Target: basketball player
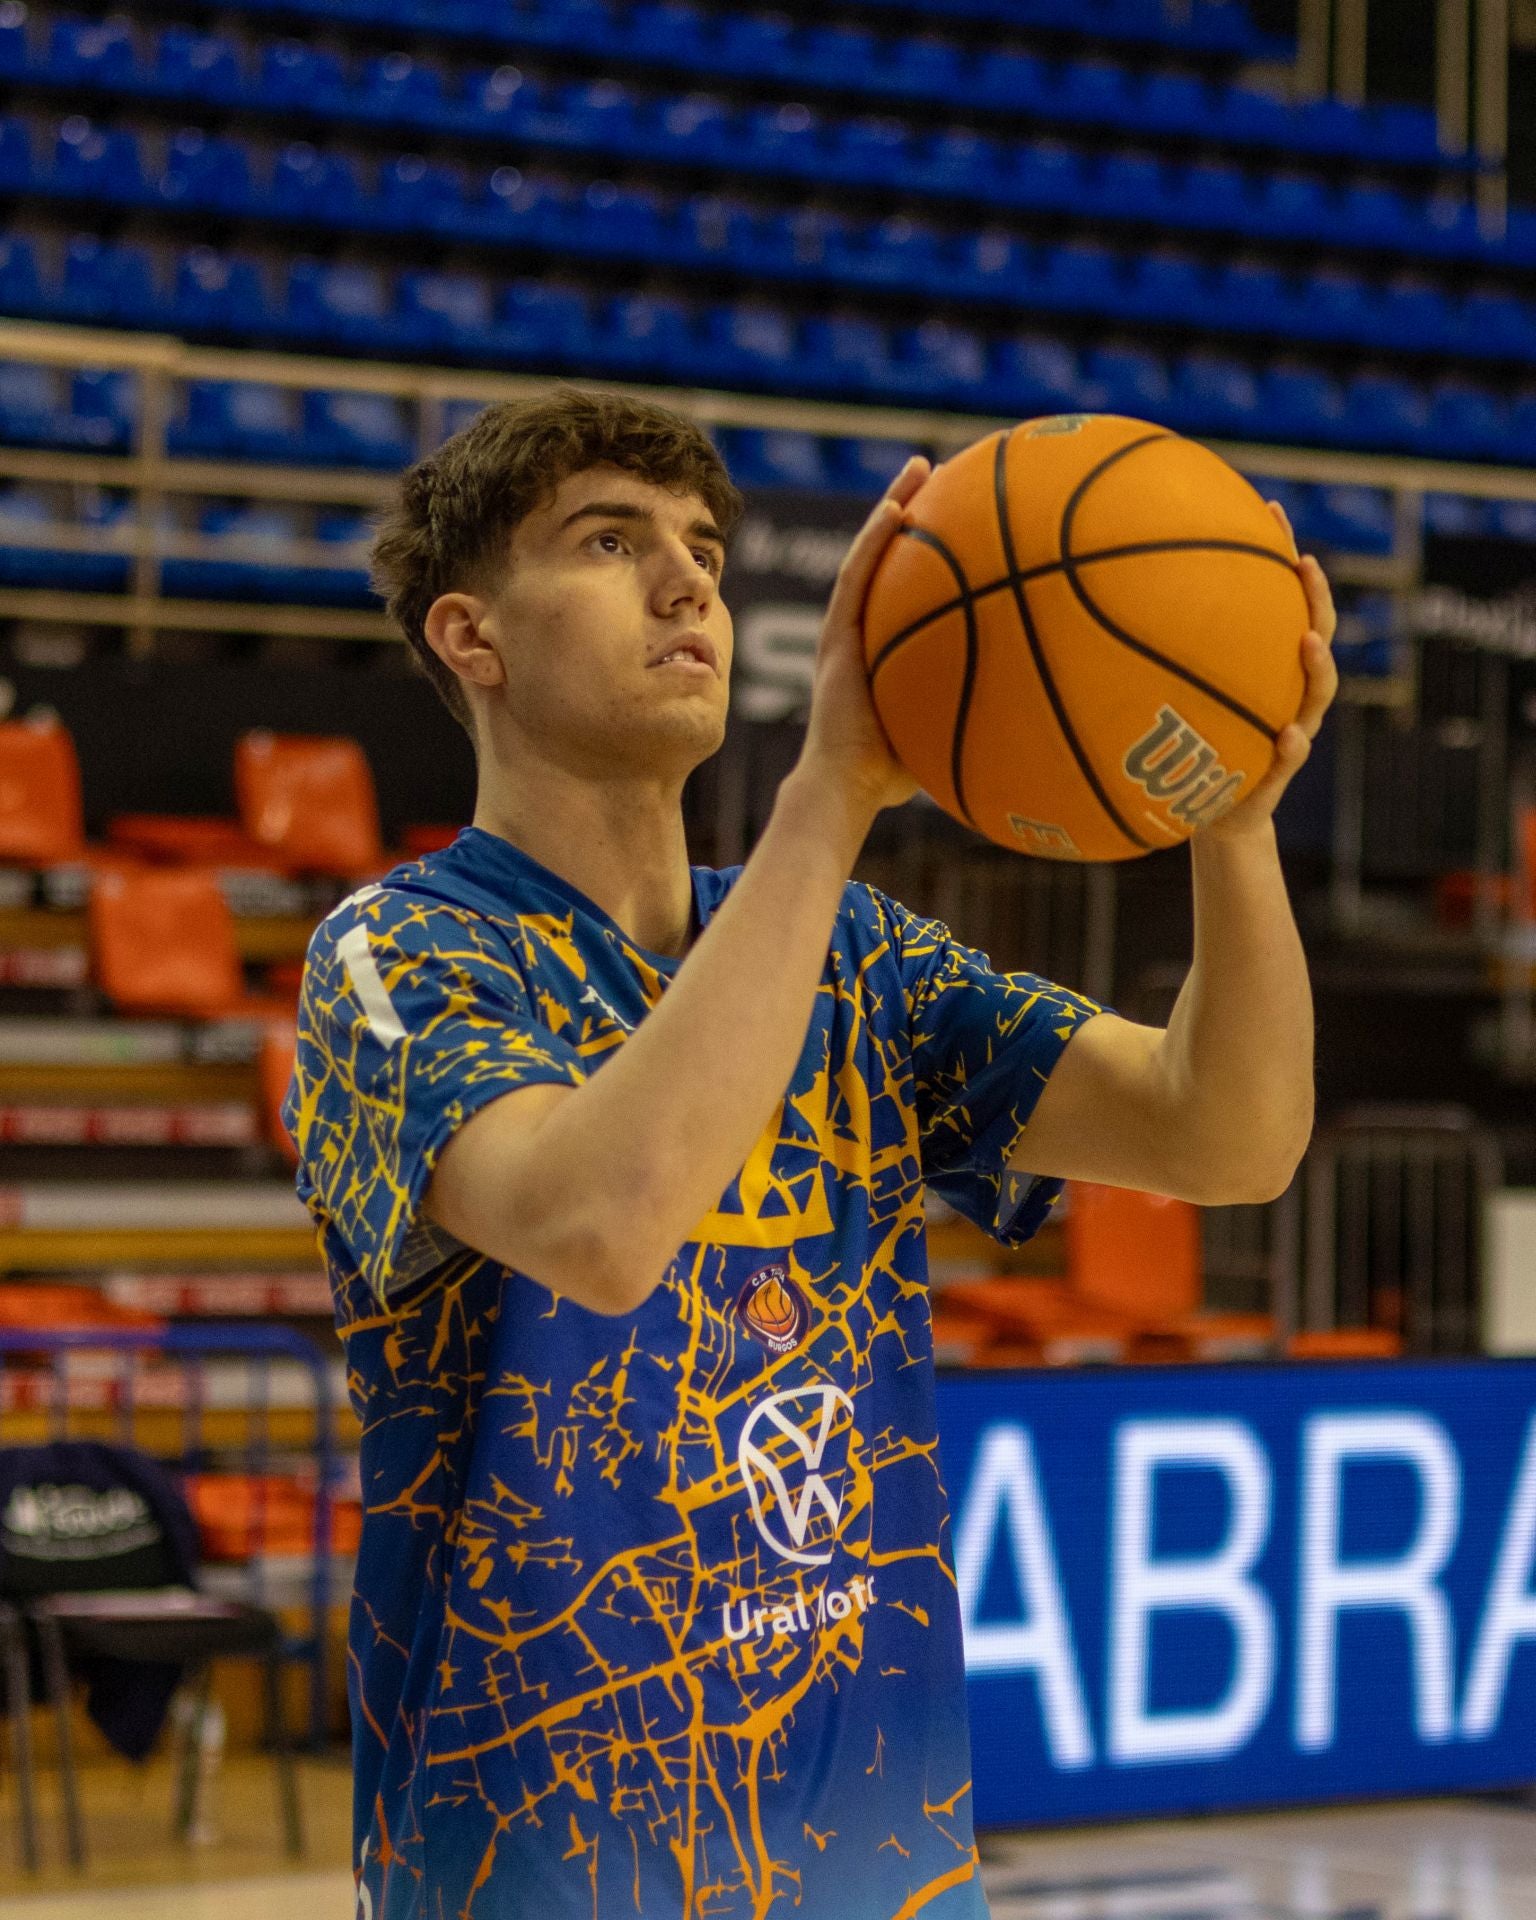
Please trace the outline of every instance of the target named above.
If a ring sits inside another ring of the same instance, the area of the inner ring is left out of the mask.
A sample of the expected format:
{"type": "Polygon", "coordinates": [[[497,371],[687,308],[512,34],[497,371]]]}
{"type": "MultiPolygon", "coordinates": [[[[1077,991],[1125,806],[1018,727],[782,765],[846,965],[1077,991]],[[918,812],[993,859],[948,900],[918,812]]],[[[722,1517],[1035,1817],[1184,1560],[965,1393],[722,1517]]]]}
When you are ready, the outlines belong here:
{"type": "Polygon", "coordinates": [[[301,1188],[321,1229],[363,1437],[364,1530],[350,1634],[360,1915],[372,1920],[973,1920],[987,1912],[973,1843],[960,1627],[938,1458],[922,1203],[929,1187],[1010,1246],[1034,1234],[1068,1176],[1220,1203],[1264,1201],[1284,1189],[1309,1138],[1313,1014],[1270,818],[1334,694],[1331,603],[1319,568],[1301,563],[1317,631],[1304,644],[1309,693],[1269,779],[1195,842],[1195,964],[1166,1032],[1132,1025],[1033,975],[999,976],[946,930],[848,878],[876,813],[914,793],[872,716],[857,631],[867,585],[927,467],[914,460],[876,508],[847,555],[826,615],[804,748],[742,870],[689,869],[679,803],[686,778],[722,744],[733,636],[721,572],[740,501],[711,445],[686,421],[629,398],[572,393],[491,410],[406,476],[376,545],[376,574],[415,653],[475,742],[480,780],[474,823],[448,849],[366,886],[330,916],[310,944],[289,1120],[302,1150],[301,1188]]]}

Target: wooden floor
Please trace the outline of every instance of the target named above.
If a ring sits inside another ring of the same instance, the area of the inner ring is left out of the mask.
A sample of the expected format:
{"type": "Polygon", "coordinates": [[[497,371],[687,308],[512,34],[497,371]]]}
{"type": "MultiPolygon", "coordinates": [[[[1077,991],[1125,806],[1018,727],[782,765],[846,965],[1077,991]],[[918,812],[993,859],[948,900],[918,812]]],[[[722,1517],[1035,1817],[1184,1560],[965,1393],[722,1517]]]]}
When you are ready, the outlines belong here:
{"type": "MultiPolygon", "coordinates": [[[[983,1845],[993,1920],[1536,1920],[1536,1810],[1514,1803],[1449,1801],[1410,1805],[987,1838],[983,1845]]],[[[42,1808],[49,1865],[25,1885],[17,1869],[9,1782],[0,1793],[0,1920],[273,1920],[354,1920],[348,1859],[350,1824],[348,1777],[340,1760],[302,1763],[310,1855],[299,1869],[288,1868],[273,1837],[277,1823],[269,1769],[263,1761],[231,1760],[219,1787],[217,1842],[184,1851],[169,1840],[170,1778],[163,1762],[140,1773],[121,1765],[89,1770],[87,1818],[93,1865],[82,1880],[61,1867],[54,1801],[42,1808]]]]}

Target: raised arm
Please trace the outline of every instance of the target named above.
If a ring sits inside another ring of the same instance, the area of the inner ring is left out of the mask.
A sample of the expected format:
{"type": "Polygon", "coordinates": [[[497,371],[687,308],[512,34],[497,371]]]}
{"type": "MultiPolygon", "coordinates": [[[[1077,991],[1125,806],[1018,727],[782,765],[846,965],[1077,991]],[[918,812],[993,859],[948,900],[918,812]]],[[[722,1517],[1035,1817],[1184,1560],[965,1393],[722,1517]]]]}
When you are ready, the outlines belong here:
{"type": "Polygon", "coordinates": [[[1305,959],[1288,899],[1272,821],[1276,804],[1307,756],[1339,684],[1330,647],[1338,624],[1327,582],[1320,565],[1309,556],[1299,562],[1315,628],[1302,643],[1308,688],[1297,721],[1281,733],[1274,770],[1232,814],[1193,837],[1194,949],[1192,966],[1166,1029],[1145,1028],[1107,1014],[1090,1022],[1063,1057],[1042,1093],[1012,1164],[1020,1170],[1164,1193],[1207,1205],[1271,1200],[1287,1187],[1310,1139],[1313,1115],[1313,1008],[1305,959]]]}
{"type": "Polygon", "coordinates": [[[912,494],[927,475],[927,462],[914,460],[892,486],[848,553],[829,606],[818,657],[810,723],[801,759],[779,792],[771,820],[738,880],[655,1008],[599,1072],[578,1088],[539,1086],[508,1095],[467,1121],[443,1151],[424,1202],[427,1213],[460,1240],[599,1312],[625,1313],[645,1301],[678,1249],[742,1167],[791,1079],[807,1030],[844,888],[876,812],[909,797],[915,785],[891,757],[868,699],[858,627],[870,580],[912,494]]]}

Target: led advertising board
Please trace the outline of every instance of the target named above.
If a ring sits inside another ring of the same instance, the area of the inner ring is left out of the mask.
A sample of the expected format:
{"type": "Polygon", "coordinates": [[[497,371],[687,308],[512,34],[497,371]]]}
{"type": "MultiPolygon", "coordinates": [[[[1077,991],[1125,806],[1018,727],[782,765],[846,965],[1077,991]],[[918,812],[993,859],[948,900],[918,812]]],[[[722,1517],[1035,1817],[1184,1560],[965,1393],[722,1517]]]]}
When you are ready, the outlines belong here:
{"type": "Polygon", "coordinates": [[[979,1824],[1046,1823],[1516,1785],[1536,1781],[1536,1364],[1521,1362],[1173,1369],[941,1377],[939,1425],[963,1618],[979,1824]]]}

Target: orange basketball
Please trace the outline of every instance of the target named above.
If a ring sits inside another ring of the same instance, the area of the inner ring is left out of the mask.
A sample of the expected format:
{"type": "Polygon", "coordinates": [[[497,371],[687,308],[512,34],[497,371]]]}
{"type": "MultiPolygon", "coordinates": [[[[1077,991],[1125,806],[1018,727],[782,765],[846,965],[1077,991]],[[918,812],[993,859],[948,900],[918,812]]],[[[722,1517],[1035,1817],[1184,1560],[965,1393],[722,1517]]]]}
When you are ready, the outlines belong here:
{"type": "Polygon", "coordinates": [[[937,468],[916,497],[872,584],[864,621],[865,656],[878,715],[901,762],[944,809],[1001,845],[1054,859],[1103,861],[1129,858],[1178,843],[1240,799],[1272,765],[1277,734],[1297,716],[1305,684],[1299,648],[1310,623],[1305,591],[1279,526],[1254,488],[1210,450],[1150,424],[1112,416],[1067,416],[1029,422],[986,438],[937,468]]]}
{"type": "Polygon", "coordinates": [[[796,1306],[781,1282],[775,1279],[768,1281],[752,1298],[751,1313],[761,1329],[770,1336],[782,1338],[794,1331],[797,1318],[796,1306]]]}

